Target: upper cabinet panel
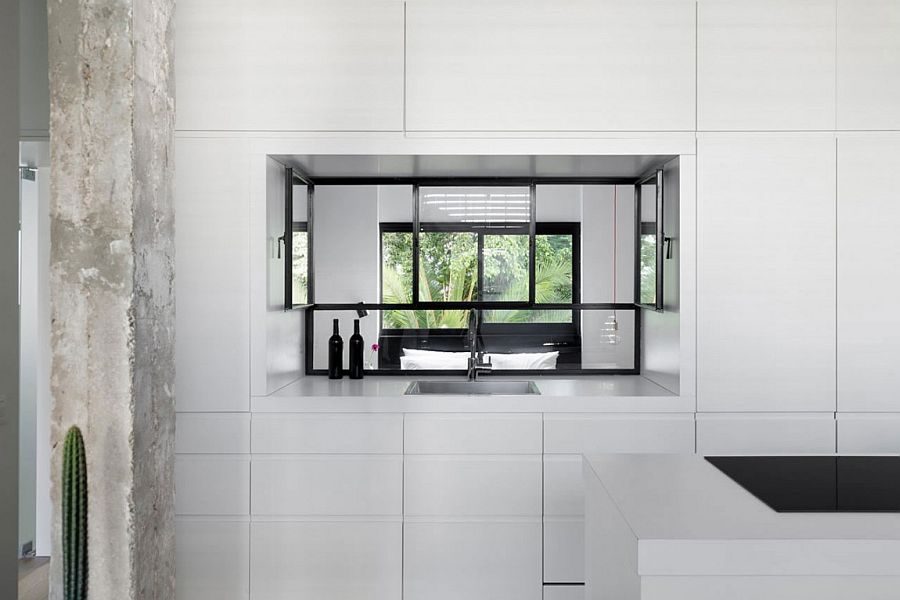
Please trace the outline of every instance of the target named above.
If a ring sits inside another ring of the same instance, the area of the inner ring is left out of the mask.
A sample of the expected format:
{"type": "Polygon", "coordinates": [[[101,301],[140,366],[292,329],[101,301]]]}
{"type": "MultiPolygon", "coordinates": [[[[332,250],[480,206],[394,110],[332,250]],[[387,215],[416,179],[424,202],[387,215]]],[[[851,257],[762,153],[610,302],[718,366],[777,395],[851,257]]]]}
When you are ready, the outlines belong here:
{"type": "Polygon", "coordinates": [[[700,137],[698,148],[698,404],[700,411],[834,411],[836,391],[835,354],[835,140],[829,135],[782,136],[700,137]]]}
{"type": "Polygon", "coordinates": [[[881,130],[900,129],[900,3],[895,0],[838,0],[837,9],[837,129],[881,130]]]}
{"type": "Polygon", "coordinates": [[[645,131],[694,130],[695,121],[695,3],[691,0],[606,0],[557,3],[542,1],[411,0],[407,8],[407,126],[408,130],[469,131],[645,131]]]}
{"type": "Polygon", "coordinates": [[[854,412],[880,411],[885,412],[900,412],[900,397],[897,392],[900,381],[897,359],[900,354],[900,314],[892,305],[900,292],[900,263],[897,259],[900,243],[896,230],[900,215],[896,186],[896,175],[900,168],[900,136],[872,138],[868,137],[841,137],[838,141],[838,264],[838,410],[854,412]]]}
{"type": "Polygon", "coordinates": [[[176,40],[177,130],[217,130],[394,131],[403,129],[403,3],[398,0],[261,0],[180,0],[176,16],[176,40]]]}
{"type": "Polygon", "coordinates": [[[700,0],[698,7],[698,129],[710,131],[771,130],[832,130],[835,122],[835,0],[762,0],[751,2],[744,0],[700,0]]]}

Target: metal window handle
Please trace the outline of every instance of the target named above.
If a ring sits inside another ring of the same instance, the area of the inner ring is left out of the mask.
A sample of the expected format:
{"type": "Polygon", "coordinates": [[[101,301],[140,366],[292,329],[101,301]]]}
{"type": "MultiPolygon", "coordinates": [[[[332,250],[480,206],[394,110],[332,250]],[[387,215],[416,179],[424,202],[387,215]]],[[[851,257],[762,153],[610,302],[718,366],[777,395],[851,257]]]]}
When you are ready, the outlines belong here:
{"type": "Polygon", "coordinates": [[[283,235],[277,238],[277,258],[281,260],[281,250],[282,246],[285,242],[285,236],[283,235]]]}
{"type": "Polygon", "coordinates": [[[673,256],[672,246],[673,238],[669,237],[664,237],[665,259],[671,259],[673,256]]]}

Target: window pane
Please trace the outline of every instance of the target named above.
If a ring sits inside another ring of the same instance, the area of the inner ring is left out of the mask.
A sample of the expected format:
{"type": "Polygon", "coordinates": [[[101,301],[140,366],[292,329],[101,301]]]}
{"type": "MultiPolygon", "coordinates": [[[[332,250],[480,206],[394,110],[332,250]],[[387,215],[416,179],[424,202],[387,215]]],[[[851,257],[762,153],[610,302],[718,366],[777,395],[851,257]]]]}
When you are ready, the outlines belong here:
{"type": "Polygon", "coordinates": [[[656,256],[657,237],[655,233],[653,234],[641,234],[640,294],[640,303],[644,304],[653,305],[656,303],[656,256]]]}
{"type": "Polygon", "coordinates": [[[413,237],[411,232],[383,232],[382,237],[382,302],[393,304],[410,303],[412,299],[412,245],[413,237]]]}
{"type": "Polygon", "coordinates": [[[292,300],[294,304],[306,304],[308,301],[308,233],[305,231],[292,231],[292,251],[293,255],[292,272],[292,300]]]}
{"type": "MultiPolygon", "coordinates": [[[[412,303],[412,243],[413,239],[412,232],[383,232],[382,237],[382,302],[393,304],[412,303]]],[[[382,327],[389,329],[415,329],[419,327],[416,311],[387,310],[382,313],[382,327]]]]}
{"type": "Polygon", "coordinates": [[[477,234],[466,232],[446,232],[424,231],[420,233],[420,272],[419,299],[423,302],[452,302],[473,301],[477,299],[478,266],[477,253],[477,234]]]}
{"type": "Polygon", "coordinates": [[[537,235],[536,240],[536,270],[535,293],[537,303],[571,303],[573,299],[573,235],[537,235]]]}
{"type": "Polygon", "coordinates": [[[421,187],[419,193],[419,217],[421,223],[457,223],[481,226],[518,227],[527,227],[531,217],[530,194],[528,187],[520,186],[485,186],[457,187],[421,187]]]}
{"type": "Polygon", "coordinates": [[[483,301],[528,301],[529,263],[529,237],[525,235],[484,235],[483,262],[484,266],[483,301]]]}

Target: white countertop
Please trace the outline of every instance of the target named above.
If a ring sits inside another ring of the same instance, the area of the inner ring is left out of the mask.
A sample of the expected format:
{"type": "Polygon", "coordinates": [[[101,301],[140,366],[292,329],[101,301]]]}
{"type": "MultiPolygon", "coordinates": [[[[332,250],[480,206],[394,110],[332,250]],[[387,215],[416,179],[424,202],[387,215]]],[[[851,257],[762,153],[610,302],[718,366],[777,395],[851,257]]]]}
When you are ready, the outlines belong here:
{"type": "Polygon", "coordinates": [[[624,454],[585,457],[586,462],[616,505],[638,539],[865,539],[900,540],[900,513],[777,513],[699,455],[674,455],[624,454]]]}
{"type": "Polygon", "coordinates": [[[694,412],[695,398],[681,397],[641,376],[622,375],[618,376],[546,377],[491,377],[490,380],[533,380],[541,391],[541,395],[504,396],[404,395],[407,388],[413,380],[460,380],[460,377],[417,377],[371,376],[361,380],[330,380],[323,376],[306,376],[267,396],[252,397],[250,409],[254,412],[694,412]]]}
{"type": "Polygon", "coordinates": [[[585,489],[586,598],[656,599],[661,598],[703,600],[738,599],[843,600],[849,598],[864,600],[900,598],[900,513],[777,513],[698,455],[623,454],[586,456],[583,468],[585,489]]]}

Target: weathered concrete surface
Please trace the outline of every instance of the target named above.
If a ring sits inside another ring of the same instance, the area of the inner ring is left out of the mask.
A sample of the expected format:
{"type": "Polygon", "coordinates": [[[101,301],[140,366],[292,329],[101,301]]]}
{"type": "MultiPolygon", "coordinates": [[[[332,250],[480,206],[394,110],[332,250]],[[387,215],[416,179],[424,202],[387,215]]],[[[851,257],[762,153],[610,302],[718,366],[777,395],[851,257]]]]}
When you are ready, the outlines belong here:
{"type": "Polygon", "coordinates": [[[85,436],[89,483],[89,592],[92,599],[174,599],[174,215],[172,203],[172,135],[174,124],[171,26],[175,0],[48,0],[51,118],[51,256],[52,416],[54,528],[51,599],[62,599],[59,478],[63,436],[70,425],[80,425],[85,436]]]}

